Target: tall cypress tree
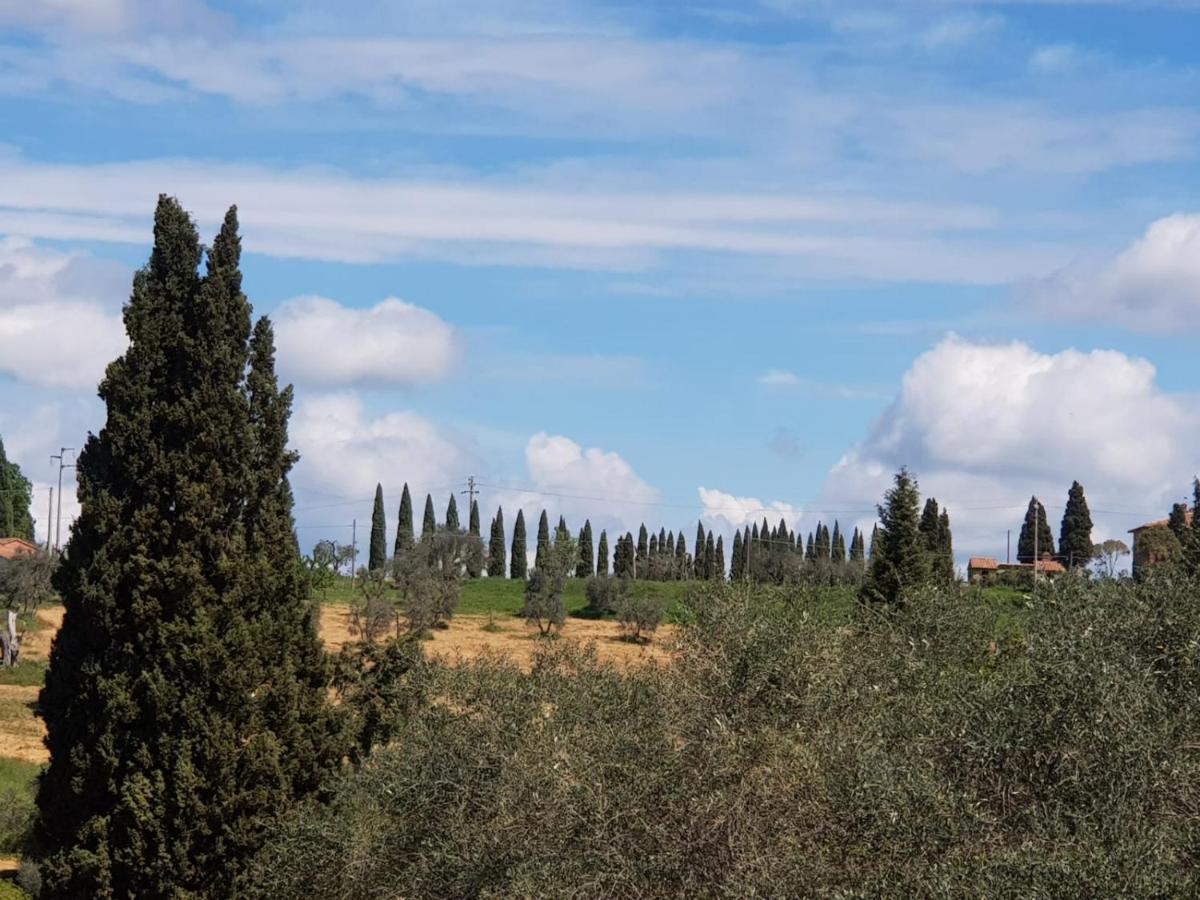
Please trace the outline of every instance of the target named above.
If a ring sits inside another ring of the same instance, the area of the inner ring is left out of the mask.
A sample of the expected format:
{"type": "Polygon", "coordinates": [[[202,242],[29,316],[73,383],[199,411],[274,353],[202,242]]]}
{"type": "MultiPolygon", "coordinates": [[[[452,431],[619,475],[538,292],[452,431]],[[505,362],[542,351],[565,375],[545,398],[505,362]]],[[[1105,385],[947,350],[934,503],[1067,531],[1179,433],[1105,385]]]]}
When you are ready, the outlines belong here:
{"type": "Polygon", "coordinates": [[[586,520],[580,532],[578,542],[579,550],[579,558],[576,569],[576,577],[585,578],[590,577],[595,571],[593,560],[593,536],[590,520],[586,520]]]}
{"type": "Polygon", "coordinates": [[[472,498],[469,513],[468,535],[472,538],[470,552],[468,552],[465,566],[468,577],[478,578],[482,575],[483,559],[480,526],[480,518],[478,502],[472,498]]]}
{"type": "Polygon", "coordinates": [[[1038,559],[1047,554],[1054,555],[1054,541],[1046,516],[1045,508],[1036,497],[1031,497],[1019,536],[1018,547],[1018,562],[1029,564],[1035,559],[1035,548],[1038,559]],[[1035,526],[1036,528],[1036,544],[1035,541],[1035,526]]]}
{"type": "Polygon", "coordinates": [[[723,537],[719,535],[716,540],[712,578],[719,580],[724,580],[726,572],[725,567],[725,557],[723,537]]]}
{"type": "Polygon", "coordinates": [[[952,538],[948,509],[943,508],[939,518],[938,541],[938,554],[932,571],[935,577],[947,583],[952,582],[956,579],[952,538]]]}
{"type": "Polygon", "coordinates": [[[879,531],[878,523],[874,523],[870,543],[868,550],[867,557],[868,561],[874,559],[876,549],[878,533],[879,531]]]}
{"type": "Polygon", "coordinates": [[[675,546],[676,578],[685,579],[689,576],[687,557],[687,547],[686,538],[681,530],[677,538],[675,546]]]}
{"type": "Polygon", "coordinates": [[[732,545],[730,565],[730,579],[733,581],[740,581],[744,576],[743,567],[744,563],[743,559],[741,529],[735,531],[732,545]]]}
{"type": "Polygon", "coordinates": [[[397,565],[414,544],[412,502],[409,487],[406,481],[403,488],[399,511],[396,537],[394,547],[393,560],[397,565]]]}
{"type": "Polygon", "coordinates": [[[923,581],[928,573],[927,555],[919,528],[919,497],[917,481],[902,467],[894,477],[894,486],[886,492],[883,505],[878,507],[880,521],[872,559],[859,596],[868,601],[880,601],[895,605],[902,604],[906,592],[923,581]]]}
{"type": "Polygon", "coordinates": [[[555,537],[555,543],[562,537],[570,538],[570,534],[564,517],[560,515],[560,519],[556,528],[555,537]]]}
{"type": "Polygon", "coordinates": [[[436,517],[431,495],[427,494],[424,510],[421,536],[422,540],[428,537],[435,535],[437,530],[436,517]]]}
{"type": "Polygon", "coordinates": [[[855,526],[850,548],[850,560],[854,562],[865,562],[864,541],[863,536],[859,529],[855,526]]]}
{"type": "Polygon", "coordinates": [[[607,576],[609,573],[609,551],[608,540],[606,530],[602,530],[598,541],[596,565],[596,574],[600,576],[607,576]]]}
{"type": "Polygon", "coordinates": [[[707,579],[713,579],[715,576],[715,549],[713,535],[710,529],[707,534],[704,546],[703,577],[707,579]]]}
{"type": "Polygon", "coordinates": [[[1073,481],[1068,497],[1061,524],[1058,553],[1063,564],[1072,568],[1084,568],[1090,564],[1092,556],[1092,520],[1082,485],[1077,481],[1073,481]]]}
{"type": "Polygon", "coordinates": [[[846,558],[846,548],[844,538],[840,530],[839,522],[835,520],[832,537],[831,554],[831,559],[836,563],[844,562],[846,558]]]}
{"type": "Polygon", "coordinates": [[[1168,521],[1168,526],[1183,546],[1190,538],[1190,530],[1188,507],[1186,503],[1175,503],[1172,507],[1168,521]]]}
{"type": "Polygon", "coordinates": [[[699,521],[697,528],[694,555],[694,574],[697,579],[701,579],[706,577],[704,567],[704,553],[706,532],[702,521],[699,521]]]}
{"type": "Polygon", "coordinates": [[[382,486],[377,484],[372,515],[369,546],[368,569],[372,572],[382,571],[386,564],[386,524],[382,486]]]}
{"type": "Polygon", "coordinates": [[[930,496],[924,505],[920,519],[919,528],[922,540],[926,550],[931,556],[935,556],[939,548],[939,522],[940,512],[937,500],[930,496]]]}
{"type": "Polygon", "coordinates": [[[0,537],[17,537],[30,541],[34,540],[33,521],[31,510],[32,485],[24,476],[17,464],[7,459],[2,441],[0,441],[0,537]]]}
{"type": "Polygon", "coordinates": [[[148,265],[137,273],[123,319],[131,342],[122,356],[108,367],[99,392],[108,417],[99,435],[90,435],[77,462],[81,511],[55,579],[65,610],[39,701],[51,760],[38,785],[36,838],[45,897],[232,896],[234,882],[276,817],[313,792],[344,755],[337,714],[327,702],[328,670],[300,573],[288,474],[297,457],[286,449],[292,392],[277,386],[271,325],[262,319],[250,335],[250,306],[241,289],[236,211],[231,209],[208,255],[206,275],[199,278],[200,243],[193,224],[175,200],[161,196],[155,216],[155,245],[148,265]]]}
{"type": "Polygon", "coordinates": [[[448,532],[457,532],[461,529],[455,494],[451,493],[449,497],[445,518],[445,526],[448,532]]]}
{"type": "Polygon", "coordinates": [[[815,560],[817,555],[816,553],[814,536],[812,532],[808,534],[805,553],[805,558],[811,561],[815,560]]]}
{"type": "Polygon", "coordinates": [[[642,523],[639,531],[636,548],[635,563],[635,577],[639,578],[646,578],[648,575],[648,560],[649,556],[648,537],[648,532],[644,523],[642,523]]]}
{"type": "Polygon", "coordinates": [[[488,558],[486,569],[488,577],[502,578],[505,576],[506,562],[505,536],[503,520],[503,512],[502,507],[498,507],[496,514],[492,521],[488,558]]]}
{"type": "Polygon", "coordinates": [[[544,554],[550,549],[550,536],[547,512],[543,509],[540,516],[537,535],[535,558],[535,567],[540,564],[544,565],[547,558],[544,554]]]}
{"type": "Polygon", "coordinates": [[[527,558],[526,535],[526,529],[523,510],[519,509],[515,522],[513,536],[510,559],[510,578],[518,580],[525,580],[527,576],[528,563],[527,558]]]}
{"type": "Polygon", "coordinates": [[[659,550],[659,543],[657,535],[651,534],[649,541],[648,561],[654,561],[657,557],[659,550]]]}

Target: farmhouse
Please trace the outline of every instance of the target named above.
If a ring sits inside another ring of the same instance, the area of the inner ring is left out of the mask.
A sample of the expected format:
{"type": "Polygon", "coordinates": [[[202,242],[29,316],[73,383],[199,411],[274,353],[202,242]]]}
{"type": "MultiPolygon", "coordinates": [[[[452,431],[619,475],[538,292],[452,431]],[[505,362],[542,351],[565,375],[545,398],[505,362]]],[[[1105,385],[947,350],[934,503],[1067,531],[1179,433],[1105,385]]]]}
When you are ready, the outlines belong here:
{"type": "MultiPolygon", "coordinates": [[[[985,585],[994,582],[1002,573],[1011,572],[1034,571],[1035,563],[1008,563],[1000,564],[995,558],[985,557],[970,557],[968,564],[968,583],[985,585]]],[[[1036,572],[1046,576],[1053,576],[1065,572],[1065,567],[1060,563],[1052,559],[1049,554],[1044,554],[1042,558],[1036,562],[1036,572]]]]}
{"type": "Polygon", "coordinates": [[[0,560],[9,560],[24,556],[35,555],[40,552],[36,545],[20,538],[12,537],[0,538],[0,560]]]}
{"type": "MultiPolygon", "coordinates": [[[[1170,528],[1168,517],[1143,524],[1129,530],[1132,540],[1133,571],[1136,576],[1142,568],[1177,557],[1182,550],[1177,538],[1170,528]]],[[[1185,514],[1185,521],[1188,526],[1192,526],[1193,516],[1192,510],[1188,509],[1185,514]]]]}

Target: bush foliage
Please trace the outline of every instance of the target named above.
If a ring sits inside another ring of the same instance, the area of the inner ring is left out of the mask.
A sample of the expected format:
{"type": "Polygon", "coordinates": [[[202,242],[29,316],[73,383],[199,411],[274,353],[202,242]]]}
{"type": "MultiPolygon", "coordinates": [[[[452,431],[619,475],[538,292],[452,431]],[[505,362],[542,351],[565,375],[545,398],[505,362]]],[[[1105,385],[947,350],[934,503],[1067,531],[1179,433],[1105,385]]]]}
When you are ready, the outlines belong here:
{"type": "Polygon", "coordinates": [[[819,601],[807,590],[705,586],[694,597],[674,664],[621,672],[568,642],[543,646],[527,675],[502,658],[486,658],[456,667],[424,666],[419,693],[394,720],[393,740],[335,786],[331,804],[304,808],[276,831],[246,883],[246,896],[283,898],[390,896],[522,896],[1174,896],[1195,894],[1198,841],[1193,823],[1200,808],[1200,623],[1195,583],[1167,573],[1140,584],[1061,578],[1034,604],[998,607],[975,592],[950,589],[915,592],[902,610],[864,604],[852,624],[834,628],[812,613],[819,601]]]}

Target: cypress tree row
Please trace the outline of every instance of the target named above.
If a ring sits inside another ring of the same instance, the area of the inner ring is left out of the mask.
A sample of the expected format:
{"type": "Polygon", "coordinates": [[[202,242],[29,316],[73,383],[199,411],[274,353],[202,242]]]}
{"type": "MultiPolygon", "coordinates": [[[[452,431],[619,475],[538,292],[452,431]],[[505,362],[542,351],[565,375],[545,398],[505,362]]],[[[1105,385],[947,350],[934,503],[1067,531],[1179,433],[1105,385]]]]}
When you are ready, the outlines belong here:
{"type": "Polygon", "coordinates": [[[409,487],[406,481],[403,488],[399,511],[396,537],[394,546],[393,559],[394,564],[398,565],[404,556],[414,546],[413,517],[412,502],[409,487]]]}
{"type": "Polygon", "coordinates": [[[1092,529],[1093,525],[1083,488],[1078,481],[1073,481],[1068,497],[1061,524],[1058,552],[1061,562],[1071,568],[1085,568],[1090,564],[1092,556],[1092,529]]]}
{"type": "Polygon", "coordinates": [[[607,576],[609,573],[609,548],[606,530],[602,530],[599,538],[597,551],[596,568],[596,574],[600,576],[607,576]]]}
{"type": "Polygon", "coordinates": [[[338,715],[327,702],[328,671],[301,576],[287,476],[297,457],[286,449],[292,394],[276,383],[272,330],[264,319],[251,332],[249,303],[242,292],[236,211],[231,208],[209,253],[206,275],[198,276],[201,247],[193,224],[175,200],[159,197],[150,262],[136,274],[124,318],[130,346],[107,370],[99,391],[108,417],[99,435],[90,435],[77,461],[81,511],[55,579],[65,610],[39,701],[51,760],[39,782],[35,838],[44,898],[227,896],[273,818],[314,792],[345,752],[338,715]]]}
{"type": "Polygon", "coordinates": [[[838,521],[836,519],[833,531],[831,553],[831,559],[836,563],[844,562],[846,558],[846,547],[844,537],[841,532],[838,521]]]}
{"type": "Polygon", "coordinates": [[[534,564],[536,568],[540,563],[544,565],[547,558],[544,554],[550,549],[550,536],[547,512],[543,509],[540,516],[537,537],[535,559],[534,564]]]}
{"type": "Polygon", "coordinates": [[[435,535],[437,530],[436,518],[431,494],[427,494],[423,517],[423,522],[421,536],[422,540],[435,535]]]}
{"type": "Polygon", "coordinates": [[[468,535],[475,539],[470,542],[471,549],[468,553],[465,565],[467,575],[471,578],[478,578],[482,575],[483,561],[480,527],[480,518],[478,502],[472,498],[469,513],[468,535]]]}
{"type": "Polygon", "coordinates": [[[873,545],[873,555],[859,596],[864,600],[899,605],[903,605],[905,592],[921,582],[926,576],[928,571],[926,551],[919,528],[919,497],[917,481],[902,467],[894,477],[894,486],[886,492],[883,505],[878,507],[880,522],[873,545]]]}
{"type": "Polygon", "coordinates": [[[526,531],[523,510],[519,508],[514,528],[510,560],[510,578],[520,580],[525,580],[527,576],[528,561],[527,563],[526,531]]]}
{"type": "Polygon", "coordinates": [[[448,532],[458,532],[461,527],[457,507],[456,496],[452,492],[449,497],[445,518],[445,526],[448,532]]]}
{"type": "Polygon", "coordinates": [[[586,520],[580,532],[578,543],[579,547],[579,558],[576,570],[576,576],[582,578],[590,577],[595,571],[593,563],[593,538],[590,520],[586,520]]]}
{"type": "Polygon", "coordinates": [[[1037,557],[1054,554],[1054,540],[1046,516],[1045,509],[1035,496],[1031,498],[1018,540],[1018,562],[1029,564],[1035,559],[1035,548],[1037,557]]]}
{"type": "Polygon", "coordinates": [[[564,537],[569,539],[570,535],[569,530],[565,521],[565,517],[560,515],[560,518],[556,529],[555,538],[555,542],[564,537]]]}
{"type": "Polygon", "coordinates": [[[34,538],[34,522],[31,512],[32,486],[16,464],[7,459],[2,439],[0,442],[0,537],[18,537],[32,542],[34,538]]]}
{"type": "Polygon", "coordinates": [[[505,538],[502,507],[498,507],[497,512],[492,521],[489,545],[488,561],[486,567],[488,577],[503,578],[505,574],[506,562],[505,538]]]}
{"type": "Polygon", "coordinates": [[[382,486],[377,484],[372,515],[371,528],[369,546],[368,570],[372,572],[382,571],[386,564],[386,525],[382,486]]]}

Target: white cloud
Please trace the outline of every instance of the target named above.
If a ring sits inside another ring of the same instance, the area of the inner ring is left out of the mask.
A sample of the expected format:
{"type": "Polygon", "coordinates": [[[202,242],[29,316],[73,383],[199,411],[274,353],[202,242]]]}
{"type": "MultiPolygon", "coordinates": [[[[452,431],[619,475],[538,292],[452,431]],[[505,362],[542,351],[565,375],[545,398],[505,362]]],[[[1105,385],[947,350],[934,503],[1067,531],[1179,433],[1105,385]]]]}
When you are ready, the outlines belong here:
{"type": "MultiPolygon", "coordinates": [[[[702,486],[697,488],[702,510],[702,518],[718,531],[728,537],[734,530],[767,520],[773,527],[781,517],[786,520],[790,528],[797,528],[804,511],[790,503],[779,501],[764,502],[758,498],[738,496],[702,486]]],[[[727,561],[729,551],[727,546],[727,561]]]]}
{"type": "Polygon", "coordinates": [[[773,369],[766,372],[757,379],[758,383],[765,385],[778,386],[794,386],[800,384],[800,379],[795,373],[785,370],[773,369]]]}
{"type": "Polygon", "coordinates": [[[119,282],[128,285],[128,274],[120,269],[79,254],[68,254],[40,248],[23,239],[0,239],[0,374],[8,374],[29,384],[55,388],[87,388],[96,386],[108,362],[120,354],[126,345],[125,331],[118,312],[119,282]]]}
{"type": "Polygon", "coordinates": [[[348,307],[323,297],[307,296],[286,301],[270,316],[275,325],[281,373],[298,381],[328,386],[343,386],[361,383],[388,385],[413,385],[439,380],[449,372],[457,356],[454,329],[430,310],[390,297],[367,309],[348,307]]]}
{"type": "Polygon", "coordinates": [[[1200,322],[1200,214],[1176,214],[1154,221],[1142,236],[1112,259],[1098,264],[1080,262],[1029,288],[1029,296],[1041,308],[1055,315],[1076,317],[1102,324],[1113,323],[1140,330],[1194,330],[1200,322]]]}
{"type": "Polygon", "coordinates": [[[870,508],[882,495],[899,466],[907,465],[919,478],[923,496],[935,496],[950,509],[958,554],[1004,555],[1006,530],[1019,528],[1029,496],[1036,493],[1047,507],[1056,535],[1066,492],[1074,478],[1084,484],[1097,526],[1094,538],[1126,537],[1126,529],[1164,513],[1187,492],[1196,462],[1187,451],[1200,440],[1200,410],[1192,399],[1166,393],[1157,385],[1155,368],[1145,360],[1114,351],[1040,353],[1020,342],[998,345],[976,344],[951,335],[913,363],[892,406],[877,420],[862,443],[847,454],[830,473],[823,490],[822,505],[870,508]]]}
{"type": "MultiPolygon", "coordinates": [[[[308,492],[299,507],[321,503],[318,495],[357,502],[368,513],[377,482],[398,495],[402,482],[407,481],[415,492],[461,481],[465,473],[474,467],[477,455],[467,439],[411,411],[394,411],[372,416],[365,408],[360,397],[351,392],[300,396],[290,429],[292,446],[302,455],[296,470],[297,493],[308,492]]],[[[393,504],[389,498],[389,515],[393,504]]]]}
{"type": "Polygon", "coordinates": [[[92,34],[111,35],[148,31],[189,32],[219,30],[227,25],[227,20],[198,0],[40,0],[30,3],[19,0],[0,0],[0,27],[43,29],[59,29],[92,34]]]}

